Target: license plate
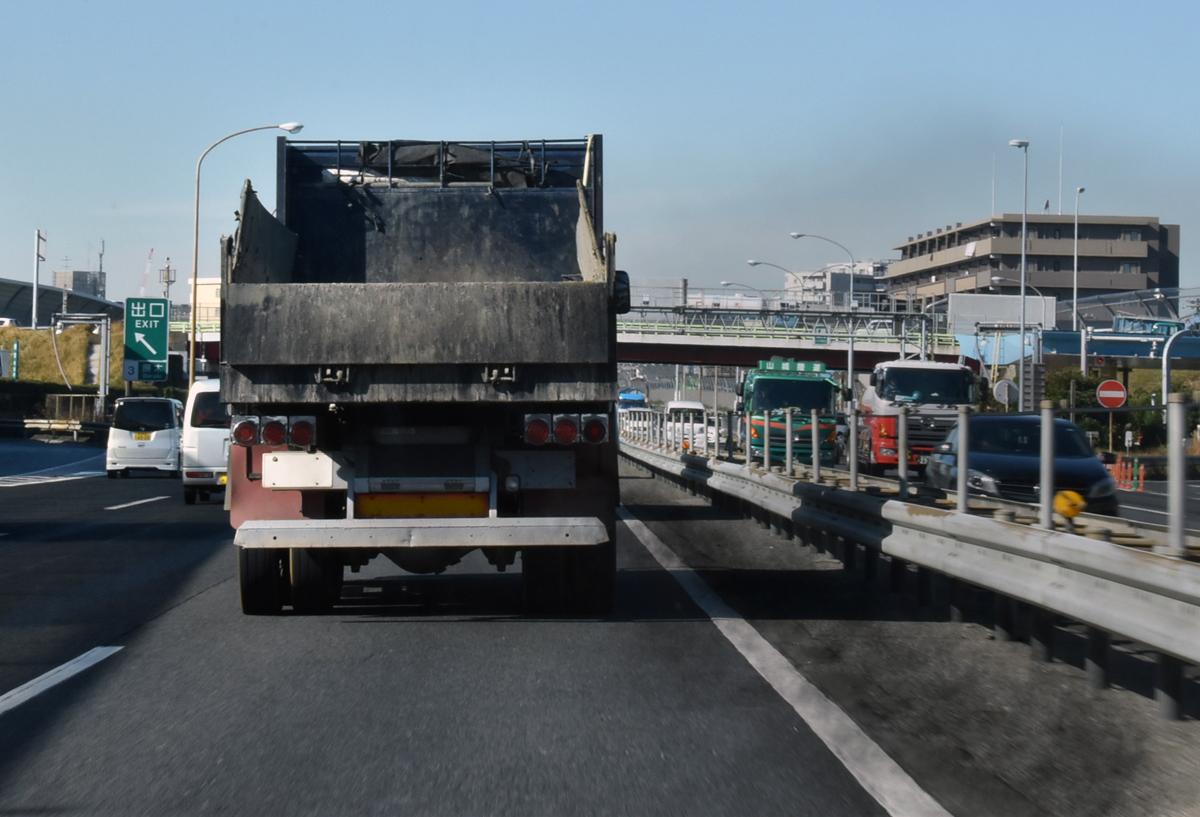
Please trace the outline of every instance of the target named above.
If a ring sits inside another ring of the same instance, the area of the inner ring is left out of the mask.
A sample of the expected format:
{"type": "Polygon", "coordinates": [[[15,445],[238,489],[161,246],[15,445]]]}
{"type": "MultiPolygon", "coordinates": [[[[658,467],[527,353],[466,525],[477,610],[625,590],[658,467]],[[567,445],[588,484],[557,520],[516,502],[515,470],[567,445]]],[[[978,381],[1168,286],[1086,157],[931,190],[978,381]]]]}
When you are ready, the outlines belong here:
{"type": "Polygon", "coordinates": [[[918,465],[927,465],[929,460],[927,456],[919,456],[918,459],[918,465]]]}
{"type": "Polygon", "coordinates": [[[362,518],[438,518],[487,517],[489,510],[489,495],[485,493],[457,493],[366,493],[354,495],[355,516],[362,518]]]}
{"type": "Polygon", "coordinates": [[[150,432],[142,431],[134,432],[134,440],[139,441],[149,441],[152,436],[150,432]]]}
{"type": "Polygon", "coordinates": [[[218,485],[226,485],[228,481],[227,474],[219,474],[218,481],[218,485]]]}

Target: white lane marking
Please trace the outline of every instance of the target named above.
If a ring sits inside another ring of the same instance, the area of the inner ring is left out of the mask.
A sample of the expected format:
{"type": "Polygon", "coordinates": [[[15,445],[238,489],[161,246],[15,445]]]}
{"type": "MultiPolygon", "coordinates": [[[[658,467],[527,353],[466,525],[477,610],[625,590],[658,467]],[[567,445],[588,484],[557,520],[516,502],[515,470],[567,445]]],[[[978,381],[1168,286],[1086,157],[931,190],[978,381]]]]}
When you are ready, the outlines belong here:
{"type": "Polygon", "coordinates": [[[45,473],[51,471],[61,471],[67,468],[96,460],[102,460],[105,454],[96,454],[89,457],[79,460],[22,473],[14,476],[33,476],[45,473]]]}
{"type": "Polygon", "coordinates": [[[21,475],[0,477],[0,488],[7,488],[31,485],[41,485],[96,477],[105,475],[105,471],[82,471],[77,473],[54,476],[37,476],[21,475]]]}
{"type": "Polygon", "coordinates": [[[148,498],[129,502],[112,506],[105,507],[104,510],[117,510],[153,502],[169,498],[165,495],[148,498]]]}
{"type": "Polygon", "coordinates": [[[26,683],[0,696],[0,716],[43,692],[104,660],[122,649],[122,646],[104,646],[94,648],[26,683]]]}
{"type": "Polygon", "coordinates": [[[928,794],[843,711],[809,681],[747,621],[743,619],[642,522],[623,507],[618,507],[618,515],[640,542],[709,617],[718,629],[748,662],[794,710],[873,798],[893,817],[950,817],[950,813],[928,794]]]}

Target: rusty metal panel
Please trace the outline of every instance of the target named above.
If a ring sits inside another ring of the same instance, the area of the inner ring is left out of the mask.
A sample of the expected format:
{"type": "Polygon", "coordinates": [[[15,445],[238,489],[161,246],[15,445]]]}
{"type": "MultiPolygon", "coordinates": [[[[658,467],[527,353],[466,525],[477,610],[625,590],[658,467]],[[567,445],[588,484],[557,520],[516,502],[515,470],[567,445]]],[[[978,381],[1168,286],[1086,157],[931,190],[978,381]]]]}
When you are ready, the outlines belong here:
{"type": "Polygon", "coordinates": [[[301,284],[230,284],[226,289],[224,328],[224,359],[232,365],[342,364],[478,364],[601,363],[609,360],[611,322],[606,285],[580,282],[551,283],[301,284]]]}

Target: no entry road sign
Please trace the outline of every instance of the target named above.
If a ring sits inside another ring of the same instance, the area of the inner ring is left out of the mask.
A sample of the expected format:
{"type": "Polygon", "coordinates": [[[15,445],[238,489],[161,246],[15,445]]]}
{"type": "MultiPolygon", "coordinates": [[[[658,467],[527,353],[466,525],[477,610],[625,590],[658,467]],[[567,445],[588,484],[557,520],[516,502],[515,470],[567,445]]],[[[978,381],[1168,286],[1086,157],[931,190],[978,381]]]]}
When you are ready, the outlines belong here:
{"type": "Polygon", "coordinates": [[[1125,405],[1127,398],[1127,389],[1118,381],[1110,379],[1102,381],[1098,386],[1096,394],[1098,401],[1102,407],[1110,409],[1118,409],[1125,405]]]}

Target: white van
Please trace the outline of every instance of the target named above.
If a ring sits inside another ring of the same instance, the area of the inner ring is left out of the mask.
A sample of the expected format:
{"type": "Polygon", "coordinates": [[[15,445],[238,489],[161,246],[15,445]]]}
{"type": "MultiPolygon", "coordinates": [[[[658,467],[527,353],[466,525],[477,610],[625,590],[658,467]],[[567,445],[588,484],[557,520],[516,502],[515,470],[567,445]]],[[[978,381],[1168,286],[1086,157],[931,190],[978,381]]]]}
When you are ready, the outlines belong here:
{"type": "Polygon", "coordinates": [[[118,399],[115,405],[112,424],[109,431],[106,455],[106,471],[109,478],[129,476],[131,471],[140,470],[166,471],[172,476],[178,476],[182,410],[180,401],[168,398],[137,397],[118,399]]]}
{"type": "Polygon", "coordinates": [[[196,380],[190,389],[185,412],[181,451],[181,464],[184,502],[193,505],[198,498],[206,501],[213,490],[223,490],[227,482],[227,468],[230,440],[230,417],[225,404],[221,403],[219,395],[219,379],[196,380]]]}

